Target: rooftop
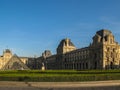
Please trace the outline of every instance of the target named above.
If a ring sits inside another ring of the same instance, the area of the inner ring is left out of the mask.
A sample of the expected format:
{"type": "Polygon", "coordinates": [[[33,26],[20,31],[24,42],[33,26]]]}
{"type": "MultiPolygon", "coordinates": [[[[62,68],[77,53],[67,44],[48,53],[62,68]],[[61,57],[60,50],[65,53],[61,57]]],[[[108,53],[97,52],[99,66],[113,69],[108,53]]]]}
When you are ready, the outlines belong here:
{"type": "Polygon", "coordinates": [[[102,30],[96,32],[96,34],[100,35],[102,37],[106,36],[112,33],[111,31],[106,29],[102,29],[102,30]]]}

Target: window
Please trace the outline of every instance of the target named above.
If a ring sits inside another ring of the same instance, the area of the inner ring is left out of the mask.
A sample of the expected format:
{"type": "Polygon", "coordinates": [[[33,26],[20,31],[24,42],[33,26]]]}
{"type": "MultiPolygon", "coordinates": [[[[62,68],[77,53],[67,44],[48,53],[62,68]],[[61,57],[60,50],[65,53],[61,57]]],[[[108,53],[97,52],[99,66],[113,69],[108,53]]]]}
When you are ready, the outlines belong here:
{"type": "Polygon", "coordinates": [[[106,35],[105,40],[106,42],[108,40],[106,35]]]}
{"type": "Polygon", "coordinates": [[[97,69],[97,62],[95,62],[94,70],[95,69],[97,69]]]}
{"type": "Polygon", "coordinates": [[[94,57],[95,60],[97,58],[97,54],[95,52],[94,57]]]}
{"type": "Polygon", "coordinates": [[[65,57],[65,62],[67,62],[66,58],[65,57]]]}
{"type": "Polygon", "coordinates": [[[79,63],[79,67],[81,70],[81,63],[79,63]]]}
{"type": "Polygon", "coordinates": [[[110,51],[110,48],[108,46],[107,51],[110,51]]]}
{"type": "Polygon", "coordinates": [[[88,69],[88,63],[86,63],[86,69],[88,69]]]}
{"type": "Polygon", "coordinates": [[[110,65],[110,69],[114,69],[113,66],[113,62],[111,62],[110,65]]]}
{"type": "Polygon", "coordinates": [[[113,48],[113,52],[115,52],[115,48],[113,48]]]}
{"type": "Polygon", "coordinates": [[[110,41],[111,45],[113,42],[112,38],[110,41]]]}
{"type": "Polygon", "coordinates": [[[83,70],[85,67],[84,62],[83,64],[83,70]]]}

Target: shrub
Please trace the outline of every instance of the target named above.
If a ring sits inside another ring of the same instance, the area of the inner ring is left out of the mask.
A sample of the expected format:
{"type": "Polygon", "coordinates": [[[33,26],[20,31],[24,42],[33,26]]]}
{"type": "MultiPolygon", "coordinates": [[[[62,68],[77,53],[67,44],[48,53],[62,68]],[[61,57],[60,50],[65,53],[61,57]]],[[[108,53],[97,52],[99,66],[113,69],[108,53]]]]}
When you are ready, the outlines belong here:
{"type": "Polygon", "coordinates": [[[19,70],[17,71],[0,71],[0,81],[30,81],[45,82],[69,82],[84,81],[93,81],[108,80],[120,80],[120,70],[87,70],[83,71],[67,70],[49,70],[45,71],[33,70],[22,70],[24,71],[19,70]]]}

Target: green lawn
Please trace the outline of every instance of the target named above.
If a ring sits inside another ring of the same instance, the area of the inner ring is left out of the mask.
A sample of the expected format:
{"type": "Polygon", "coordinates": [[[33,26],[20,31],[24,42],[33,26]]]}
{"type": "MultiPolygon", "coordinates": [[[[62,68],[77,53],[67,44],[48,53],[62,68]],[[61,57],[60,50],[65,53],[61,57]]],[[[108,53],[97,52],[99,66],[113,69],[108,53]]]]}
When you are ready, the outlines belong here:
{"type": "Polygon", "coordinates": [[[48,70],[44,71],[36,70],[17,70],[15,71],[0,71],[0,81],[30,81],[45,82],[69,82],[84,81],[91,81],[106,80],[120,80],[120,70],[86,70],[82,71],[70,70],[48,70]]]}

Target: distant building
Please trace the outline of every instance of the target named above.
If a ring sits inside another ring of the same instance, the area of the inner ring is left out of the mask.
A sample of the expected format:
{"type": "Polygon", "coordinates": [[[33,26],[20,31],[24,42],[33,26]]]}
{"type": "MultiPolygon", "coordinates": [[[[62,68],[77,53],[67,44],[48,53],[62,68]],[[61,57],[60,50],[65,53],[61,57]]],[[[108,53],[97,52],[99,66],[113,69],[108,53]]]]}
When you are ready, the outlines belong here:
{"type": "Polygon", "coordinates": [[[57,53],[58,54],[54,55],[45,56],[45,59],[43,56],[38,58],[37,61],[41,62],[38,64],[40,65],[40,63],[43,62],[45,63],[46,69],[73,69],[77,70],[92,69],[119,69],[120,67],[120,46],[115,40],[114,36],[111,31],[102,29],[104,30],[97,31],[94,37],[93,38],[93,42],[87,47],[82,48],[78,49],[77,49],[71,41],[71,40],[67,38],[68,39],[63,39],[60,43],[57,48],[57,53]]]}
{"type": "Polygon", "coordinates": [[[64,69],[82,70],[101,69],[120,69],[120,45],[115,40],[114,36],[111,31],[102,29],[102,30],[95,32],[97,33],[93,36],[93,40],[91,44],[87,47],[77,49],[70,39],[67,38],[62,40],[61,41],[58,46],[56,52],[57,50],[57,54],[53,55],[52,55],[50,50],[45,50],[45,52],[43,52],[41,57],[35,58],[37,57],[32,58],[28,57],[20,57],[16,55],[13,55],[11,51],[8,49],[7,49],[4,51],[2,56],[0,56],[0,69],[3,70],[24,70],[33,69],[37,69],[41,70],[44,65],[44,68],[49,70],[64,69]]]}

